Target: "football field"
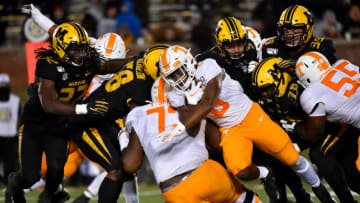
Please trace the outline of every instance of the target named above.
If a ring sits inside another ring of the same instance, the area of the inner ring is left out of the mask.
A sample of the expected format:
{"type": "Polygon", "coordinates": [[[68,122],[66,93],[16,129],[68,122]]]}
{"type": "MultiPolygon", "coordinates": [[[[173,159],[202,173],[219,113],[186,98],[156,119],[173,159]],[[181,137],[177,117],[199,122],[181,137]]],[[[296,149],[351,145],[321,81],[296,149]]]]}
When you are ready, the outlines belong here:
{"type": "MultiPolygon", "coordinates": [[[[139,186],[140,196],[140,203],[165,203],[160,193],[160,190],[154,185],[143,185],[139,186]]],[[[246,186],[254,191],[259,194],[263,202],[267,202],[266,195],[264,190],[261,184],[252,182],[253,183],[245,183],[246,186]]],[[[75,198],[81,194],[85,187],[66,187],[71,194],[71,199],[66,202],[71,203],[75,198]]],[[[33,191],[25,195],[28,203],[36,203],[38,195],[40,194],[40,191],[33,191]]],[[[320,201],[315,197],[313,193],[311,193],[312,198],[315,203],[320,203],[320,201]]],[[[2,191],[0,195],[0,202],[4,202],[4,191],[2,191]]],[[[122,193],[118,201],[120,203],[125,203],[125,201],[122,193]]],[[[294,198],[291,192],[288,191],[288,195],[289,199],[294,201],[294,198]]],[[[305,188],[306,186],[306,191],[311,192],[311,188],[308,185],[304,183],[305,188]]],[[[353,193],[356,200],[360,201],[360,195],[353,193]]],[[[97,199],[89,201],[93,203],[97,202],[97,199]]],[[[336,196],[335,195],[332,190],[331,192],[332,196],[336,196]]],[[[335,198],[337,201],[339,200],[335,198]]]]}

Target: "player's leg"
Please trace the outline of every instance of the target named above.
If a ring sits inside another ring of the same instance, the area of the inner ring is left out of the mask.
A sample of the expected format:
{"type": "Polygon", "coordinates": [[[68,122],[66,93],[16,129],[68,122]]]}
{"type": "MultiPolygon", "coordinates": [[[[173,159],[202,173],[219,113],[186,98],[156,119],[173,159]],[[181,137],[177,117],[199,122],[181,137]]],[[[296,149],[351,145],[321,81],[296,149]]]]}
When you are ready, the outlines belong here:
{"type": "Polygon", "coordinates": [[[234,179],[220,164],[212,160],[207,160],[199,167],[187,176],[187,178],[183,178],[181,182],[180,180],[175,187],[162,188],[163,194],[162,194],[166,202],[171,203],[203,202],[218,202],[231,203],[235,202],[240,203],[245,202],[246,199],[249,202],[259,202],[258,197],[254,193],[250,192],[246,192],[241,184],[234,179]]]}
{"type": "Polygon", "coordinates": [[[42,150],[41,141],[41,135],[43,132],[41,127],[26,123],[27,124],[22,124],[19,128],[19,161],[20,171],[11,173],[8,178],[7,196],[6,201],[11,201],[7,198],[11,196],[15,202],[25,202],[25,199],[23,195],[23,189],[29,187],[41,178],[39,173],[41,165],[42,150]]]}
{"type": "Polygon", "coordinates": [[[44,191],[40,194],[39,198],[39,202],[43,201],[45,202],[49,199],[53,198],[63,180],[64,174],[64,167],[67,160],[70,144],[70,139],[66,136],[65,129],[59,127],[56,131],[51,133],[49,131],[46,136],[43,136],[43,142],[46,158],[47,167],[46,178],[46,182],[44,191]]]}
{"type": "Polygon", "coordinates": [[[116,202],[121,190],[122,186],[123,177],[121,157],[120,147],[116,139],[117,135],[117,130],[109,128],[88,128],[78,133],[74,134],[72,138],[79,147],[86,157],[102,166],[108,173],[102,183],[99,190],[99,202],[116,202]]]}

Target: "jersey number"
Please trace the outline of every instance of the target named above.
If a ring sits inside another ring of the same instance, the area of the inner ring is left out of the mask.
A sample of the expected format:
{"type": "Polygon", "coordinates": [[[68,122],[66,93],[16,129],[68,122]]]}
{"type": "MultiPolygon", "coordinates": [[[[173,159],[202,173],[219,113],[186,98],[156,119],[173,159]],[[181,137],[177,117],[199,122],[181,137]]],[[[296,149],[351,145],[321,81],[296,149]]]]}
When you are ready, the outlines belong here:
{"type": "Polygon", "coordinates": [[[347,61],[345,61],[336,66],[334,70],[331,70],[321,82],[324,85],[328,87],[337,92],[339,92],[345,83],[350,84],[354,87],[352,89],[348,90],[345,91],[343,96],[348,97],[350,97],[356,92],[360,85],[360,81],[359,78],[355,80],[352,79],[351,77],[352,77],[358,73],[354,70],[350,71],[345,68],[345,66],[349,64],[347,61]],[[334,77],[333,76],[337,73],[337,70],[342,72],[349,76],[351,76],[350,77],[344,77],[340,79],[337,83],[330,80],[334,77]]]}
{"type": "MultiPolygon", "coordinates": [[[[165,131],[165,115],[166,111],[165,106],[160,106],[150,109],[147,110],[146,113],[148,115],[155,113],[158,113],[158,130],[159,134],[165,131]]],[[[168,113],[174,113],[176,112],[170,105],[167,109],[168,113]]],[[[176,125],[175,123],[173,127],[177,126],[176,125]]]]}
{"type": "Polygon", "coordinates": [[[63,102],[70,102],[73,97],[73,96],[75,93],[76,92],[81,92],[80,96],[73,100],[74,103],[81,100],[85,95],[87,91],[88,87],[88,84],[83,84],[85,85],[81,85],[76,88],[77,87],[72,87],[62,88],[59,93],[66,94],[66,96],[60,97],[59,100],[63,102]]]}
{"type": "Polygon", "coordinates": [[[118,73],[114,75],[115,76],[108,81],[107,81],[105,85],[105,89],[107,92],[111,92],[117,90],[122,85],[126,84],[130,82],[134,79],[134,75],[132,71],[128,70],[123,70],[118,73]]]}
{"type": "Polygon", "coordinates": [[[229,103],[219,99],[218,98],[215,102],[214,108],[211,111],[212,114],[218,117],[220,117],[224,115],[228,109],[229,109],[230,105],[229,103]]]}

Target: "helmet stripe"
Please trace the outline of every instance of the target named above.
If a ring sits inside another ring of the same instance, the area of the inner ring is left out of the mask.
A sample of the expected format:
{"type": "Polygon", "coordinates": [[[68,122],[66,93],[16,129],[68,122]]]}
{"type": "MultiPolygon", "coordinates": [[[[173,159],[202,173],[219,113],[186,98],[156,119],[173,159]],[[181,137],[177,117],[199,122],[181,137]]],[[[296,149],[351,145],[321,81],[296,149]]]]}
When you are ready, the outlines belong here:
{"type": "Polygon", "coordinates": [[[77,27],[75,23],[71,23],[71,24],[78,34],[80,43],[82,40],[83,42],[82,37],[82,36],[78,27],[77,27]]]}
{"type": "Polygon", "coordinates": [[[111,56],[111,55],[113,51],[114,46],[116,38],[116,35],[114,33],[110,33],[109,40],[106,46],[105,53],[106,56],[111,56]]]}
{"type": "Polygon", "coordinates": [[[260,71],[261,68],[259,67],[262,67],[264,63],[265,63],[270,59],[264,59],[266,60],[262,60],[256,67],[254,75],[255,83],[256,86],[258,82],[258,75],[260,71]]]}
{"type": "Polygon", "coordinates": [[[232,38],[237,35],[235,35],[236,33],[236,31],[234,26],[233,23],[232,23],[230,18],[225,18],[225,23],[226,21],[229,28],[230,34],[232,38]],[[231,32],[235,33],[231,35],[231,32]]]}
{"type": "Polygon", "coordinates": [[[166,57],[166,54],[168,49],[164,49],[166,50],[161,54],[161,62],[165,70],[165,72],[168,72],[170,67],[166,57]]]}
{"type": "Polygon", "coordinates": [[[230,18],[233,24],[237,34],[241,39],[240,32],[237,25],[236,24],[236,19],[233,17],[230,18]]]}
{"type": "Polygon", "coordinates": [[[292,15],[293,9],[294,11],[295,6],[292,6],[289,8],[288,9],[285,16],[285,22],[289,22],[292,15]]]}
{"type": "MultiPolygon", "coordinates": [[[[224,22],[225,22],[229,31],[230,34],[233,30],[231,27],[230,23],[228,19],[229,18],[224,18],[224,22]]],[[[232,38],[231,34],[230,35],[232,38]]]]}
{"type": "Polygon", "coordinates": [[[298,6],[296,5],[295,5],[293,10],[292,11],[290,15],[290,21],[291,23],[294,16],[294,14],[298,6]]]}
{"type": "Polygon", "coordinates": [[[321,67],[321,68],[325,70],[329,68],[329,64],[327,63],[327,59],[324,58],[320,55],[315,52],[308,52],[303,55],[304,56],[309,56],[314,58],[320,63],[321,67]]]}
{"type": "Polygon", "coordinates": [[[83,30],[82,30],[80,26],[75,23],[73,23],[74,27],[77,28],[78,31],[80,35],[80,42],[85,41],[86,41],[85,34],[83,30]]]}
{"type": "Polygon", "coordinates": [[[158,96],[157,94],[159,102],[160,103],[165,103],[165,91],[164,93],[165,87],[165,80],[162,78],[160,78],[158,86],[158,96]]]}
{"type": "Polygon", "coordinates": [[[165,49],[169,47],[169,45],[163,44],[158,44],[160,45],[155,45],[151,47],[150,48],[147,52],[148,53],[156,50],[165,49]]]}

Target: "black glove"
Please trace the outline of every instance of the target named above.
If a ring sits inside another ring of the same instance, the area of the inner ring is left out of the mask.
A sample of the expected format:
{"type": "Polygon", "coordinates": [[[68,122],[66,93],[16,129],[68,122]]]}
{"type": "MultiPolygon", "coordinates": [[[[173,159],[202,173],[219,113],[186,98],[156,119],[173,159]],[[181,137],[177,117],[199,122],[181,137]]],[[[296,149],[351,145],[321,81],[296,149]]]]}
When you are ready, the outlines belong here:
{"type": "Polygon", "coordinates": [[[108,102],[102,99],[100,100],[92,100],[88,102],[87,107],[87,114],[92,117],[102,117],[108,112],[109,106],[108,102]]]}
{"type": "Polygon", "coordinates": [[[295,69],[296,61],[291,59],[287,59],[289,60],[283,60],[279,63],[277,65],[281,71],[283,71],[287,72],[291,74],[295,74],[295,69]]]}

